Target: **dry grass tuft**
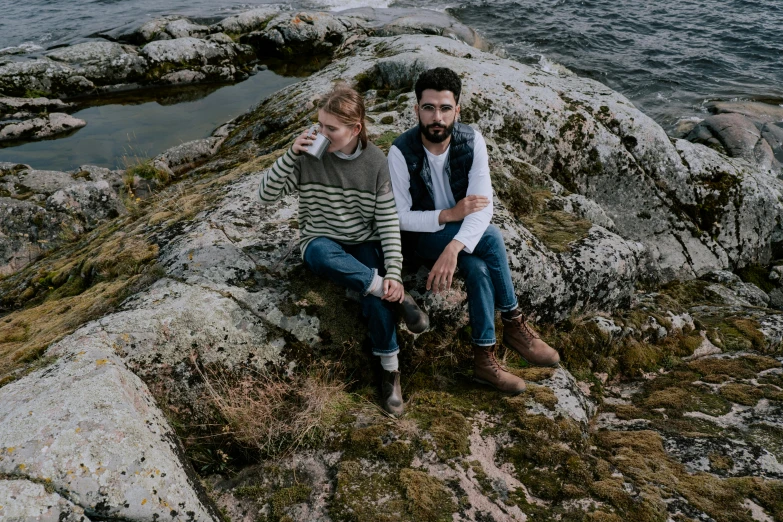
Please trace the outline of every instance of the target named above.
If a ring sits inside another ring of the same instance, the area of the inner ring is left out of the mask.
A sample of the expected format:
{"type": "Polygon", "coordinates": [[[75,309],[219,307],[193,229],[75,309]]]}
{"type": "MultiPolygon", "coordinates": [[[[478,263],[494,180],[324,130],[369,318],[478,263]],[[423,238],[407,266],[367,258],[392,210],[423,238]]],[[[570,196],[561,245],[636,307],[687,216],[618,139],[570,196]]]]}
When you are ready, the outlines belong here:
{"type": "Polygon", "coordinates": [[[203,370],[196,365],[205,383],[209,399],[227,423],[226,432],[230,433],[239,443],[267,455],[277,455],[289,453],[309,441],[316,439],[335,422],[349,399],[345,391],[346,383],[338,380],[338,374],[333,365],[313,366],[302,374],[290,376],[280,375],[266,370],[254,371],[249,375],[238,378],[216,370],[203,370]]]}

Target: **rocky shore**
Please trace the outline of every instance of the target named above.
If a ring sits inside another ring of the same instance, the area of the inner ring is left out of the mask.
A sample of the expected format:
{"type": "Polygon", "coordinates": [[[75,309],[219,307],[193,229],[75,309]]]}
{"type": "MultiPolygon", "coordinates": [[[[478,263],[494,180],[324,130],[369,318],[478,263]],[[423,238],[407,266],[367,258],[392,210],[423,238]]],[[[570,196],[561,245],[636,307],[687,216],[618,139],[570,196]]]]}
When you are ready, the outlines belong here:
{"type": "Polygon", "coordinates": [[[25,165],[0,164],[0,482],[0,515],[12,520],[412,520],[761,521],[783,519],[783,238],[778,117],[752,104],[715,105],[715,114],[680,131],[687,139],[672,138],[620,94],[562,68],[547,71],[508,60],[450,17],[408,10],[362,9],[334,14],[252,10],[207,27],[173,17],[107,33],[104,41],[58,49],[32,61],[0,64],[0,91],[17,97],[33,91],[66,101],[4,99],[1,112],[21,121],[54,109],[66,111],[73,96],[172,83],[236,79],[262,64],[287,70],[297,56],[307,56],[311,73],[201,140],[182,145],[122,172],[86,166],[71,172],[38,171],[25,165]],[[383,149],[414,123],[412,87],[418,72],[434,66],[450,66],[463,78],[462,121],[478,127],[487,139],[496,198],[494,220],[506,239],[516,291],[548,341],[562,352],[562,369],[534,369],[507,353],[504,362],[529,382],[529,392],[511,399],[472,383],[464,297],[460,282],[444,297],[424,292],[425,267],[407,266],[406,285],[430,313],[433,329],[417,337],[400,328],[407,417],[389,420],[375,406],[371,359],[355,299],[305,270],[299,261],[296,195],[262,209],[254,197],[261,175],[314,117],[313,101],[341,80],[353,84],[368,100],[370,138],[383,149]]]}

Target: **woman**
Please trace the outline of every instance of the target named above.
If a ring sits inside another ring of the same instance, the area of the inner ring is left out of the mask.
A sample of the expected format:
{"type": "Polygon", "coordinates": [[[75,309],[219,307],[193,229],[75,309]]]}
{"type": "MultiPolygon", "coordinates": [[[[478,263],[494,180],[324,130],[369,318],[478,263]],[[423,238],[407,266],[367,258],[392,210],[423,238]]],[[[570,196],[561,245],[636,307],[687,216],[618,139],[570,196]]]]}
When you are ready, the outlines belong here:
{"type": "Polygon", "coordinates": [[[429,319],[404,290],[401,278],[402,259],[399,226],[386,158],[382,151],[367,139],[364,101],[356,91],[346,86],[339,86],[320,100],[318,115],[321,133],[331,142],[320,160],[306,153],[315,140],[316,133],[309,129],[297,137],[292,146],[264,175],[258,192],[263,204],[270,204],[295,190],[299,190],[300,245],[304,262],[313,272],[361,294],[363,314],[369,321],[369,333],[373,346],[373,354],[380,357],[383,374],[381,385],[381,404],[388,413],[398,416],[403,413],[396,333],[395,305],[400,303],[408,329],[417,334],[429,326],[429,319]]]}

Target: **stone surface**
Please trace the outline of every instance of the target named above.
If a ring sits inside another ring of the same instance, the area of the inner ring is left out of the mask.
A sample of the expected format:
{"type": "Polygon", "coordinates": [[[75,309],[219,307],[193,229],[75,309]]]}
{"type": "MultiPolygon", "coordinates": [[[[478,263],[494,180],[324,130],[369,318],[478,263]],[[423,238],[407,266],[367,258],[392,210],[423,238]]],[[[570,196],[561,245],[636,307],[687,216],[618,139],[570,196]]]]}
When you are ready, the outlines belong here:
{"type": "Polygon", "coordinates": [[[224,19],[214,25],[213,28],[220,32],[238,35],[256,31],[262,31],[270,20],[280,13],[278,10],[273,8],[257,8],[234,15],[224,19]]]}
{"type": "Polygon", "coordinates": [[[57,99],[49,99],[44,97],[32,98],[4,97],[0,95],[0,121],[5,118],[12,118],[15,114],[20,113],[24,114],[46,112],[56,112],[73,107],[73,105],[57,99]]]}
{"type": "Polygon", "coordinates": [[[72,132],[87,125],[86,121],[71,116],[67,114],[54,112],[42,117],[38,117],[17,123],[4,124],[0,121],[0,142],[24,140],[39,140],[49,138],[63,134],[72,132]]]}
{"type": "Polygon", "coordinates": [[[187,465],[183,460],[179,443],[141,380],[130,372],[116,355],[110,341],[104,336],[86,336],[77,334],[62,340],[57,346],[62,356],[54,365],[0,388],[0,472],[49,482],[56,490],[67,493],[69,499],[89,516],[130,520],[217,520],[215,511],[205,505],[199,495],[200,486],[194,476],[186,474],[187,465]]]}
{"type": "Polygon", "coordinates": [[[5,521],[46,522],[90,522],[89,518],[84,515],[84,510],[56,494],[47,492],[43,485],[25,480],[0,480],[0,519],[5,521]]]}
{"type": "Polygon", "coordinates": [[[157,156],[153,160],[153,165],[157,168],[162,169],[174,174],[191,169],[204,161],[214,155],[223,140],[217,137],[213,137],[187,142],[172,148],[157,156]]]}
{"type": "Polygon", "coordinates": [[[378,36],[394,36],[404,34],[427,34],[444,36],[460,40],[473,47],[483,50],[490,50],[490,45],[473,29],[461,23],[455,18],[444,12],[421,9],[388,8],[380,9],[368,7],[340,11],[341,15],[350,16],[364,20],[378,36]]]}

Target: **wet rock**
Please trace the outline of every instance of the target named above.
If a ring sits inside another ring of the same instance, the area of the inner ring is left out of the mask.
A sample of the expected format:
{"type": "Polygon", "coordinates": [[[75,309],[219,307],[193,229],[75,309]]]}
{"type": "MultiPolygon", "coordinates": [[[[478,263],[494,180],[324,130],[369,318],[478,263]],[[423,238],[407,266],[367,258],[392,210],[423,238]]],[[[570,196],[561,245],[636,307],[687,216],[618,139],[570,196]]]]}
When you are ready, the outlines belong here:
{"type": "Polygon", "coordinates": [[[193,23],[186,19],[179,19],[168,22],[165,26],[165,31],[174,39],[188,37],[194,37],[199,38],[207,36],[210,31],[209,27],[202,25],[193,23]]]}
{"type": "Polygon", "coordinates": [[[196,83],[203,81],[208,77],[203,73],[186,69],[167,74],[161,77],[161,81],[172,85],[176,85],[196,83]]]}
{"type": "Polygon", "coordinates": [[[48,493],[43,485],[25,480],[0,480],[0,515],[4,520],[15,521],[46,522],[89,522],[89,518],[85,516],[84,509],[75,505],[68,500],[53,492],[48,493]]]}
{"type": "Polygon", "coordinates": [[[141,79],[147,67],[146,60],[136,52],[135,48],[112,42],[96,41],[60,48],[46,54],[49,59],[66,64],[71,67],[74,75],[81,76],[98,85],[106,85],[132,82],[141,79]]]}
{"type": "Polygon", "coordinates": [[[26,140],[40,140],[72,132],[87,125],[86,121],[76,118],[64,113],[58,113],[54,112],[42,117],[38,117],[26,120],[16,123],[10,123],[4,124],[0,121],[0,142],[26,140]]]}
{"type": "Polygon", "coordinates": [[[66,64],[53,61],[47,58],[42,58],[36,60],[20,62],[11,62],[0,66],[0,89],[5,95],[16,96],[24,96],[31,91],[41,92],[47,95],[61,96],[91,92],[96,87],[93,83],[76,73],[73,68],[66,64]]]}
{"type": "Polygon", "coordinates": [[[705,108],[711,113],[716,114],[739,114],[744,116],[755,122],[779,122],[783,121],[783,107],[775,105],[758,102],[748,102],[750,101],[737,102],[713,101],[705,104],[705,108]]]}
{"type": "Polygon", "coordinates": [[[267,23],[262,31],[256,31],[243,36],[240,41],[250,45],[255,49],[259,56],[267,56],[289,58],[301,53],[312,54],[331,54],[354,33],[363,32],[363,27],[358,20],[342,16],[336,16],[329,13],[306,13],[302,12],[293,15],[289,13],[279,14],[267,23]]]}
{"type": "Polygon", "coordinates": [[[170,72],[173,63],[175,68],[180,68],[200,73],[210,80],[221,80],[228,81],[238,79],[244,75],[241,68],[244,63],[252,58],[253,53],[249,48],[236,44],[225,44],[188,37],[171,40],[154,41],[144,46],[140,52],[150,63],[153,69],[150,73],[153,77],[158,74],[165,77],[170,72]]]}
{"type": "Polygon", "coordinates": [[[460,40],[473,47],[483,50],[490,50],[490,45],[473,29],[463,24],[447,13],[422,9],[387,8],[381,9],[368,7],[340,11],[340,15],[355,17],[363,20],[372,28],[375,35],[382,36],[395,36],[403,34],[427,34],[444,36],[460,40]]]}
{"type": "Polygon", "coordinates": [[[63,356],[50,367],[33,373],[0,389],[0,472],[50,483],[89,515],[130,520],[218,520],[215,510],[203,502],[204,497],[189,465],[182,458],[182,450],[165,418],[157,408],[145,385],[126,368],[104,336],[70,336],[59,342],[57,348],[63,356]],[[59,391],[55,396],[48,391],[55,389],[59,391]]]}
{"type": "Polygon", "coordinates": [[[279,14],[279,10],[272,8],[259,8],[237,14],[224,19],[214,25],[212,29],[229,34],[239,35],[255,31],[262,31],[270,20],[279,14]]]}
{"type": "Polygon", "coordinates": [[[780,165],[775,158],[769,143],[763,139],[759,130],[751,120],[740,114],[720,114],[713,116],[708,116],[685,138],[692,142],[710,144],[713,138],[717,140],[729,156],[745,159],[756,163],[763,169],[779,169],[780,165]]]}
{"type": "Polygon", "coordinates": [[[43,50],[43,47],[35,44],[29,43],[24,43],[16,46],[7,47],[0,49],[0,57],[12,55],[17,55],[26,54],[34,52],[43,50]]]}
{"type": "Polygon", "coordinates": [[[43,112],[59,112],[74,106],[57,99],[50,99],[42,97],[32,98],[4,97],[0,96],[0,121],[5,118],[11,118],[16,113],[20,113],[35,114],[43,112]]]}
{"type": "Polygon", "coordinates": [[[783,289],[779,288],[772,289],[769,293],[769,306],[783,311],[783,289]]]}

